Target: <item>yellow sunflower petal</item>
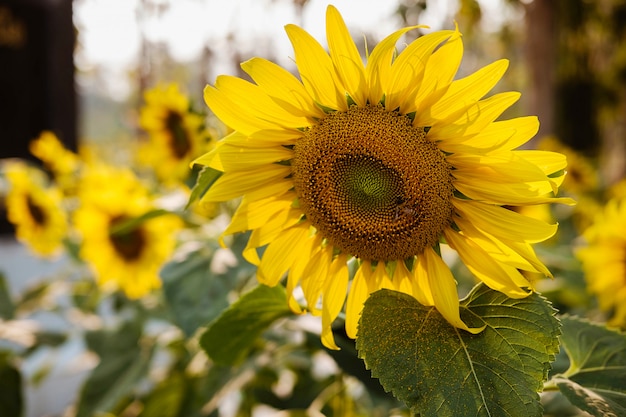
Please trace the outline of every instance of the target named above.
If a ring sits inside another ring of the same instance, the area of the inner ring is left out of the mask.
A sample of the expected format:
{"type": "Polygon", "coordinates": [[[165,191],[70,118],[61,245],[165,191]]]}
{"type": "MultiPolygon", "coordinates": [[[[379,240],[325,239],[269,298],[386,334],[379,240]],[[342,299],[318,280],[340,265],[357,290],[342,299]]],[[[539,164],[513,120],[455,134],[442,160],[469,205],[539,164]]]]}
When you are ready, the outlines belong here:
{"type": "Polygon", "coordinates": [[[430,286],[428,272],[425,267],[426,263],[424,255],[422,254],[416,256],[412,272],[414,277],[413,284],[414,282],[414,292],[419,303],[425,306],[433,306],[435,303],[432,290],[430,286]]]}
{"type": "Polygon", "coordinates": [[[456,30],[445,43],[436,50],[428,60],[422,82],[418,91],[415,97],[416,111],[414,122],[415,126],[431,126],[428,124],[424,124],[421,119],[421,115],[426,113],[428,108],[435,104],[446,92],[450,85],[459,67],[463,53],[463,45],[460,32],[456,30]]]}
{"type": "MultiPolygon", "coordinates": [[[[517,269],[527,271],[540,273],[549,277],[553,277],[547,268],[537,257],[530,244],[526,242],[518,242],[507,239],[499,238],[489,233],[475,227],[471,222],[461,218],[456,218],[455,221],[464,234],[470,236],[472,240],[497,261],[517,269]]],[[[527,287],[531,284],[522,275],[514,274],[511,277],[517,286],[522,287],[527,287]]]]}
{"type": "Polygon", "coordinates": [[[271,99],[259,86],[237,77],[225,75],[219,75],[216,80],[215,87],[241,108],[246,109],[246,113],[260,120],[269,122],[275,126],[279,126],[296,129],[310,125],[310,120],[303,116],[296,115],[286,110],[271,99]]]}
{"type": "Polygon", "coordinates": [[[369,90],[368,100],[372,103],[378,103],[383,97],[384,93],[388,88],[391,73],[390,69],[395,51],[396,44],[401,37],[408,31],[419,28],[427,28],[427,26],[418,25],[420,26],[405,27],[389,35],[377,44],[369,56],[365,69],[366,77],[368,82],[369,90]]]}
{"type": "Polygon", "coordinates": [[[240,232],[261,228],[272,218],[287,214],[291,208],[293,201],[296,197],[295,194],[289,193],[278,196],[273,196],[258,200],[251,201],[245,196],[234,214],[229,225],[221,235],[229,235],[240,232]]]}
{"type": "Polygon", "coordinates": [[[339,348],[335,343],[332,331],[332,324],[338,315],[342,308],[346,298],[349,276],[347,264],[347,256],[341,253],[337,258],[332,261],[328,273],[329,275],[323,290],[322,325],[321,339],[323,344],[329,349],[338,350],[339,348]]]}
{"type": "Polygon", "coordinates": [[[261,58],[255,57],[241,64],[242,69],[253,79],[262,90],[282,107],[298,115],[318,117],[323,117],[324,113],[315,104],[300,81],[287,70],[272,62],[261,58]]]}
{"type": "Polygon", "coordinates": [[[515,283],[521,279],[514,274],[521,275],[515,268],[508,267],[495,260],[480,247],[469,238],[448,228],[444,234],[449,245],[458,252],[460,257],[469,270],[488,286],[493,289],[501,292],[512,298],[522,298],[528,296],[530,292],[524,291],[515,283]]]}
{"type": "Polygon", "coordinates": [[[485,231],[497,237],[525,242],[534,243],[543,241],[551,237],[557,232],[558,224],[551,225],[540,220],[525,216],[508,209],[498,206],[476,202],[458,199],[453,199],[453,203],[457,211],[471,223],[476,227],[485,231]]]}
{"type": "Polygon", "coordinates": [[[251,134],[256,131],[265,129],[269,130],[276,127],[273,123],[260,119],[249,113],[249,109],[246,109],[237,104],[225,93],[212,86],[207,85],[204,90],[204,99],[207,105],[216,116],[225,124],[235,130],[245,135],[251,134]]]}
{"type": "Polygon", "coordinates": [[[318,303],[327,279],[329,279],[329,269],[332,259],[332,246],[328,246],[320,250],[309,261],[304,269],[301,284],[307,303],[308,309],[315,315],[320,315],[321,311],[318,307],[318,303]]]}
{"type": "Polygon", "coordinates": [[[357,335],[358,325],[363,306],[370,293],[368,286],[368,281],[365,275],[371,275],[371,264],[368,262],[363,262],[356,272],[351,284],[347,300],[345,327],[348,337],[355,339],[357,335]]]}
{"type": "Polygon", "coordinates": [[[539,128],[539,122],[537,117],[533,116],[527,116],[507,120],[494,122],[489,125],[479,133],[464,136],[448,137],[444,140],[438,142],[439,147],[446,152],[451,153],[475,153],[479,149],[487,152],[496,151],[509,151],[522,145],[532,138],[537,132],[539,128]]]}
{"type": "Polygon", "coordinates": [[[299,243],[305,240],[308,236],[309,230],[308,225],[302,224],[290,228],[281,232],[279,236],[268,245],[264,253],[259,266],[257,276],[260,283],[270,286],[275,286],[291,266],[296,258],[297,252],[293,249],[298,247],[299,243]]]}
{"type": "Polygon", "coordinates": [[[281,232],[285,230],[299,222],[302,214],[296,210],[290,210],[285,212],[279,212],[275,215],[269,218],[267,222],[260,227],[253,230],[243,251],[244,258],[254,265],[260,265],[260,260],[257,251],[257,249],[270,243],[279,236],[281,232]]]}
{"type": "Polygon", "coordinates": [[[337,110],[344,110],[348,107],[344,94],[337,89],[337,76],[335,72],[331,58],[320,44],[309,34],[301,28],[295,25],[285,25],[285,29],[294,49],[296,64],[303,83],[308,93],[317,103],[329,108],[337,110]]]}
{"type": "Polygon", "coordinates": [[[437,310],[450,324],[457,328],[462,329],[474,334],[481,332],[485,328],[470,328],[464,323],[460,317],[460,307],[456,285],[456,281],[448,267],[441,258],[436,254],[432,248],[427,248],[423,254],[425,266],[433,296],[435,306],[437,310]]]}
{"type": "Polygon", "coordinates": [[[432,121],[424,121],[425,125],[430,125],[438,120],[444,119],[449,115],[469,106],[474,102],[480,99],[491,90],[502,77],[508,67],[508,60],[503,59],[486,66],[466,77],[456,81],[453,81],[448,89],[441,99],[429,109],[429,115],[432,121]]]}
{"type": "Polygon", "coordinates": [[[202,198],[203,201],[210,202],[216,202],[227,201],[245,194],[252,200],[281,194],[288,191],[292,186],[292,182],[284,179],[290,174],[290,168],[286,166],[274,164],[269,164],[253,170],[229,172],[223,174],[212,186],[202,198]]]}
{"type": "MultiPolygon", "coordinates": [[[[296,257],[288,273],[288,278],[286,288],[290,307],[294,312],[298,313],[302,312],[302,309],[293,296],[293,291],[298,285],[302,277],[303,272],[309,260],[313,258],[320,249],[321,239],[318,234],[317,236],[308,236],[296,249],[296,257]]],[[[309,225],[309,230],[311,229],[309,225]]]]}
{"type": "Polygon", "coordinates": [[[225,143],[208,153],[194,161],[194,163],[205,165],[223,172],[244,170],[251,169],[276,162],[290,160],[293,156],[293,151],[283,147],[272,146],[251,148],[238,145],[232,145],[225,143]]]}
{"type": "Polygon", "coordinates": [[[436,49],[454,35],[454,31],[440,31],[429,34],[420,37],[407,46],[398,56],[391,66],[391,71],[389,83],[385,90],[385,104],[388,109],[395,109],[399,108],[401,112],[410,112],[415,110],[415,96],[420,87],[427,61],[436,49]]]}
{"type": "Polygon", "coordinates": [[[335,7],[328,5],[326,16],[327,25],[326,30],[330,55],[334,64],[338,75],[346,91],[358,106],[364,106],[366,103],[366,82],[363,62],[358,50],[350,35],[343,19],[335,7]]]}
{"type": "Polygon", "coordinates": [[[424,126],[432,126],[428,136],[435,141],[442,141],[460,136],[473,135],[479,133],[488,126],[508,108],[519,99],[521,93],[515,92],[505,92],[496,94],[486,99],[476,102],[446,118],[434,121],[430,120],[424,121],[420,120],[415,122],[419,125],[424,126]]]}

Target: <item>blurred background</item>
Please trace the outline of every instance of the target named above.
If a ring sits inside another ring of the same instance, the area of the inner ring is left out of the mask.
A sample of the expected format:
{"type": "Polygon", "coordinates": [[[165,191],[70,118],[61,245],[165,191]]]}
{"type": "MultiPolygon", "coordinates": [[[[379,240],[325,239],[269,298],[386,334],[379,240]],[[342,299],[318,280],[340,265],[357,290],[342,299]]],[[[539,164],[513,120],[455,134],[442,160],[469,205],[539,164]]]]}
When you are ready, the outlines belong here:
{"type": "MultiPolygon", "coordinates": [[[[0,158],[21,158],[35,162],[28,144],[44,130],[53,131],[68,149],[75,150],[84,145],[113,164],[124,164],[130,159],[128,152],[144,133],[138,123],[146,92],[161,83],[175,82],[188,96],[195,108],[208,112],[202,100],[202,89],[221,73],[245,77],[238,64],[256,55],[270,59],[294,72],[293,54],[283,26],[291,22],[299,25],[325,44],[324,13],[328,1],[314,0],[23,0],[0,0],[0,158]]],[[[406,25],[427,24],[433,30],[453,28],[456,22],[464,36],[465,54],[459,76],[468,74],[499,58],[510,59],[510,68],[496,89],[522,91],[522,100],[504,116],[538,115],[542,125],[538,135],[529,145],[534,146],[547,138],[555,138],[564,146],[588,159],[597,169],[599,191],[619,183],[626,175],[626,0],[338,0],[332,3],[340,10],[359,48],[374,44],[394,30],[406,25]]],[[[27,377],[26,416],[60,415],[75,396],[93,362],[85,361],[72,372],[60,371],[65,383],[34,383],[46,357],[43,353],[23,362],[27,377]]],[[[62,260],[42,260],[34,257],[13,239],[13,229],[1,212],[0,267],[6,276],[11,294],[19,294],[47,271],[55,271],[62,260]]],[[[67,347],[58,361],[62,362],[84,353],[83,344],[67,347]]],[[[587,175],[572,168],[570,176],[587,175]]]]}

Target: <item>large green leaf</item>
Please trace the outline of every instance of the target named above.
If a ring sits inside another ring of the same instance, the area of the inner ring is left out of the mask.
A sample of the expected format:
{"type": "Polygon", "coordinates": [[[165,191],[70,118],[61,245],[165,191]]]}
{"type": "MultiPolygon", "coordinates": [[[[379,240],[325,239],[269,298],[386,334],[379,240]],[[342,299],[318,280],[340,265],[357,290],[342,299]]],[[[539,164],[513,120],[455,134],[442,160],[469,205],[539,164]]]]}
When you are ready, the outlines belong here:
{"type": "Polygon", "coordinates": [[[212,253],[207,249],[192,253],[181,259],[176,259],[165,265],[160,274],[163,284],[163,292],[174,321],[183,331],[187,337],[192,336],[200,326],[204,326],[220,314],[228,305],[227,295],[235,283],[231,277],[215,274],[211,271],[212,253]]]}
{"type": "Polygon", "coordinates": [[[205,326],[219,315],[229,305],[228,298],[231,292],[241,286],[243,282],[251,277],[256,268],[243,259],[240,255],[247,242],[247,234],[238,234],[233,239],[232,248],[236,258],[236,265],[226,267],[223,271],[214,272],[211,267],[217,244],[213,242],[207,242],[200,250],[190,253],[185,256],[179,256],[164,266],[160,274],[163,285],[163,292],[174,322],[181,328],[187,337],[192,336],[200,327],[205,326]]]}
{"type": "Polygon", "coordinates": [[[267,327],[279,318],[288,316],[292,313],[288,307],[285,289],[280,285],[273,287],[259,285],[236,301],[215,320],[201,336],[200,345],[215,362],[228,365],[235,365],[245,358],[256,340],[267,327]]]}
{"type": "Polygon", "coordinates": [[[88,334],[87,339],[88,347],[96,352],[100,357],[100,362],[92,372],[83,386],[80,395],[76,417],[89,417],[111,410],[120,400],[129,395],[137,382],[147,375],[152,354],[152,347],[142,348],[139,343],[141,332],[140,322],[136,321],[126,323],[118,329],[111,331],[101,331],[88,334]]]}
{"type": "Polygon", "coordinates": [[[555,311],[545,299],[536,293],[522,299],[511,299],[479,283],[461,303],[461,316],[467,324],[473,327],[487,326],[482,332],[476,335],[454,328],[432,307],[421,306],[412,296],[389,290],[381,290],[373,293],[365,303],[360,322],[357,343],[359,354],[384,387],[422,416],[455,416],[524,417],[541,416],[542,410],[538,393],[542,387],[558,348],[559,322],[554,315],[555,311]]]}
{"type": "Polygon", "coordinates": [[[561,337],[562,345],[570,360],[570,367],[564,374],[555,376],[554,381],[562,393],[577,407],[595,416],[626,416],[626,335],[575,317],[562,317],[563,333],[561,337]]]}

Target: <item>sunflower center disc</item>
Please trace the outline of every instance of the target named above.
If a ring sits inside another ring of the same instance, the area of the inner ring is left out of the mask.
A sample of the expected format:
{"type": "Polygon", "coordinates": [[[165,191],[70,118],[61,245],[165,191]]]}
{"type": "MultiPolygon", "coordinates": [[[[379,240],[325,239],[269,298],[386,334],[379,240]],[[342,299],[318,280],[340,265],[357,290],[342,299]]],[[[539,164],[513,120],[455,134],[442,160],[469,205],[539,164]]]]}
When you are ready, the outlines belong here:
{"type": "Polygon", "coordinates": [[[353,106],[345,112],[331,113],[311,128],[296,142],[292,164],[293,179],[301,208],[311,222],[332,245],[349,254],[367,260],[386,261],[406,259],[416,255],[437,242],[443,230],[451,224],[453,187],[450,167],[436,145],[428,140],[423,129],[414,127],[409,118],[396,112],[390,112],[379,106],[360,107],[353,106]]]}

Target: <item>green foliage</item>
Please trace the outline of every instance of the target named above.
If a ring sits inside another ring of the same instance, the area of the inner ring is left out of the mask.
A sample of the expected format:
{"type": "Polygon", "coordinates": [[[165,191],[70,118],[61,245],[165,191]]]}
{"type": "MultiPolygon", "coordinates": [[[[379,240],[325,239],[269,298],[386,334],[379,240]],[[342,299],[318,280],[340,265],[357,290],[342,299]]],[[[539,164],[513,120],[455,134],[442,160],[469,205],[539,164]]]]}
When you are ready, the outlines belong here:
{"type": "Polygon", "coordinates": [[[173,320],[183,331],[187,337],[192,336],[198,328],[217,317],[228,305],[227,295],[229,290],[233,288],[234,281],[227,276],[214,274],[211,270],[212,257],[201,250],[191,253],[185,257],[171,261],[162,269],[161,274],[165,299],[169,305],[173,320]]]}
{"type": "Polygon", "coordinates": [[[78,403],[77,417],[89,417],[94,415],[98,412],[110,411],[121,400],[132,392],[133,388],[147,373],[152,355],[152,347],[143,347],[139,344],[141,333],[141,323],[137,321],[128,321],[115,330],[94,332],[87,335],[87,341],[88,347],[100,356],[100,361],[83,386],[78,403]]]}
{"type": "Polygon", "coordinates": [[[285,289],[281,286],[270,287],[259,285],[236,301],[215,320],[201,336],[200,343],[211,359],[218,363],[231,365],[235,365],[245,358],[256,340],[266,328],[278,319],[292,314],[288,307],[285,289]]]}
{"type": "Polygon", "coordinates": [[[5,276],[0,272],[0,319],[4,319],[7,320],[13,318],[15,311],[15,306],[11,298],[7,284],[5,276]]]}
{"type": "Polygon", "coordinates": [[[578,318],[568,316],[562,318],[563,332],[561,339],[562,345],[570,360],[569,369],[563,374],[554,376],[554,382],[565,396],[577,407],[597,417],[606,416],[626,416],[626,335],[589,322],[578,318]]]}
{"type": "Polygon", "coordinates": [[[193,188],[186,208],[188,208],[196,201],[202,198],[202,197],[219,177],[222,175],[222,172],[214,169],[207,166],[204,166],[198,175],[196,184],[193,188]]]}
{"type": "Polygon", "coordinates": [[[19,370],[12,364],[7,355],[0,354],[0,416],[17,417],[22,415],[23,404],[22,389],[22,379],[19,370]]]}
{"type": "Polygon", "coordinates": [[[537,294],[521,299],[511,299],[479,283],[461,303],[462,318],[472,327],[486,325],[485,330],[475,335],[454,328],[432,307],[421,306],[412,296],[389,290],[377,291],[366,301],[359,326],[357,345],[359,353],[374,376],[380,378],[381,384],[422,416],[496,416],[517,417],[541,416],[542,411],[538,393],[542,387],[558,348],[559,322],[554,315],[555,311],[544,298],[537,294]]]}

